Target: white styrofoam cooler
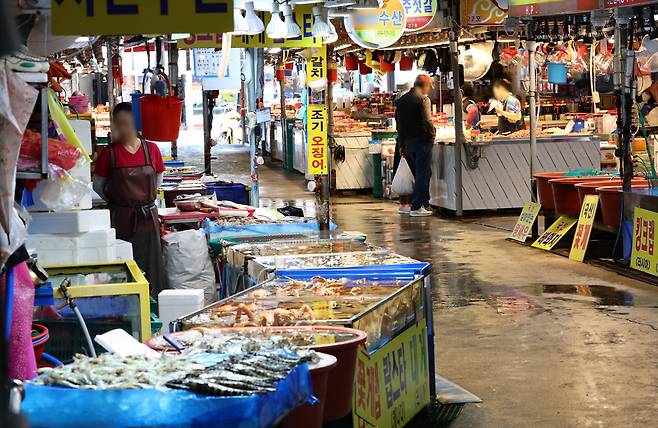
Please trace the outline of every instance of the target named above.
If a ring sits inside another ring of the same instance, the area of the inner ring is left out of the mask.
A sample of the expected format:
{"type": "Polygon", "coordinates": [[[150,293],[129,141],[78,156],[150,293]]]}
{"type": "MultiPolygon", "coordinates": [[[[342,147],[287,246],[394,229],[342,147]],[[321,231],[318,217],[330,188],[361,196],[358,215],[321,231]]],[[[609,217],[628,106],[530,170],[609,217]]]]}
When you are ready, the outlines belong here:
{"type": "Polygon", "coordinates": [[[26,245],[28,251],[36,251],[40,264],[47,265],[63,265],[110,262],[115,261],[115,248],[116,234],[115,229],[101,230],[69,235],[41,234],[31,234],[27,236],[26,245]]]}
{"type": "Polygon", "coordinates": [[[115,261],[124,261],[133,260],[133,253],[132,244],[129,242],[117,239],[113,244],[115,253],[115,261]]]}
{"type": "Polygon", "coordinates": [[[111,228],[110,221],[110,214],[109,210],[82,210],[78,211],[51,212],[37,213],[31,213],[32,220],[28,228],[29,234],[77,234],[94,231],[108,230],[111,228]]]}
{"type": "Polygon", "coordinates": [[[163,324],[163,333],[169,332],[169,323],[180,317],[196,311],[204,307],[204,289],[168,289],[159,293],[158,298],[159,317],[163,324]]]}

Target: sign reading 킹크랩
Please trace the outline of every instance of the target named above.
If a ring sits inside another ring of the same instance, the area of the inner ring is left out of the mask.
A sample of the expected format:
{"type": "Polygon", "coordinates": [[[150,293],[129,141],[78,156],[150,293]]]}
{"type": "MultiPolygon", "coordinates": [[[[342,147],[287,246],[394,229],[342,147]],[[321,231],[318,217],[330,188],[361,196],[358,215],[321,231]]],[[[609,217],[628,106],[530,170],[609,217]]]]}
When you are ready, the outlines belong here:
{"type": "Polygon", "coordinates": [[[52,30],[54,35],[110,35],[155,34],[205,32],[229,32],[233,30],[233,0],[52,0],[52,30]]]}

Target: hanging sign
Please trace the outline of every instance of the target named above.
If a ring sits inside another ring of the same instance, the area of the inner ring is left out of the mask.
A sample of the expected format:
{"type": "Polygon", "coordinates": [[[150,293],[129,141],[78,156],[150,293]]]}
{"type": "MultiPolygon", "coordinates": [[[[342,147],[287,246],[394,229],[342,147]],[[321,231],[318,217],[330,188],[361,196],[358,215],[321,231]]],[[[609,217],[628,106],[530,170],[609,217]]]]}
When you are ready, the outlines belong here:
{"type": "Polygon", "coordinates": [[[582,262],[584,261],[585,256],[591,233],[599,199],[599,195],[586,195],[583,201],[577,226],[569,257],[570,260],[582,262]]]}
{"type": "Polygon", "coordinates": [[[307,107],[307,124],[308,152],[307,161],[308,159],[307,172],[312,175],[324,175],[328,174],[328,153],[327,130],[327,111],[325,105],[319,105],[309,104],[307,107]]]}
{"type": "Polygon", "coordinates": [[[375,49],[384,48],[392,45],[400,39],[405,31],[406,23],[406,19],[405,9],[402,4],[401,0],[383,0],[384,6],[378,9],[360,9],[352,10],[351,14],[344,19],[345,28],[348,34],[353,41],[360,46],[369,49],[375,49]]]}
{"type": "MultiPolygon", "coordinates": [[[[231,44],[233,48],[261,48],[270,47],[295,48],[318,47],[322,45],[322,39],[312,36],[313,15],[312,14],[312,4],[296,5],[292,15],[301,30],[301,36],[293,39],[272,39],[266,36],[265,32],[251,36],[233,36],[231,44]]],[[[181,49],[196,48],[222,48],[222,32],[217,33],[201,33],[191,34],[189,38],[178,40],[178,47],[181,49]]],[[[266,28],[271,18],[271,13],[258,12],[257,13],[263,21],[266,28]]]]}
{"type": "Polygon", "coordinates": [[[508,15],[508,1],[504,0],[466,0],[462,2],[462,25],[503,25],[508,15]]]}
{"type": "MultiPolygon", "coordinates": [[[[515,17],[525,17],[529,15],[536,15],[545,16],[559,14],[568,14],[572,13],[592,11],[600,8],[600,0],[507,0],[509,7],[509,15],[515,17]]],[[[506,3],[503,1],[498,1],[498,3],[506,3]]]]}
{"type": "Polygon", "coordinates": [[[52,0],[52,31],[54,35],[116,35],[184,33],[195,31],[204,32],[208,31],[229,32],[233,30],[233,0],[52,0]]]}
{"type": "Polygon", "coordinates": [[[576,219],[565,216],[560,216],[532,245],[532,247],[538,248],[549,251],[557,244],[576,223],[576,219]]]}
{"type": "Polygon", "coordinates": [[[429,404],[429,383],[430,379],[428,358],[427,329],[425,319],[405,330],[370,356],[364,346],[360,348],[357,360],[353,398],[354,427],[400,428],[404,426],[421,410],[429,404]]]}
{"type": "Polygon", "coordinates": [[[406,25],[405,27],[406,31],[417,31],[426,27],[430,24],[434,17],[438,8],[437,5],[437,0],[402,0],[402,4],[406,15],[406,25]]]}
{"type": "Polygon", "coordinates": [[[541,206],[541,204],[527,200],[510,236],[511,239],[521,242],[525,242],[531,231],[533,225],[539,213],[541,206]]]}
{"type": "Polygon", "coordinates": [[[656,225],[658,222],[658,213],[640,208],[634,208],[634,222],[631,261],[631,267],[638,270],[658,277],[658,257],[656,253],[655,242],[656,225]]]}

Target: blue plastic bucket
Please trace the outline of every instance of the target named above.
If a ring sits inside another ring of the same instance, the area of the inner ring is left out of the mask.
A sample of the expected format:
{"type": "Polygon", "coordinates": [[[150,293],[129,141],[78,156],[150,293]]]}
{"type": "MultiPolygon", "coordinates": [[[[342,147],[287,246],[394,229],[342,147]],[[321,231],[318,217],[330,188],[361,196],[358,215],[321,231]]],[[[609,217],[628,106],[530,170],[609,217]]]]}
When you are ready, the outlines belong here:
{"type": "Polygon", "coordinates": [[[550,83],[555,84],[565,84],[567,81],[567,71],[566,64],[562,63],[547,63],[548,71],[548,79],[550,83]]]}
{"type": "Polygon", "coordinates": [[[141,118],[140,99],[143,95],[140,91],[136,91],[131,93],[131,97],[133,114],[135,126],[136,130],[141,131],[141,118]]]}
{"type": "Polygon", "coordinates": [[[218,200],[223,200],[230,201],[241,204],[248,204],[248,200],[247,196],[246,187],[244,184],[237,183],[231,184],[225,184],[207,183],[206,186],[208,190],[208,194],[214,193],[218,200]]]}

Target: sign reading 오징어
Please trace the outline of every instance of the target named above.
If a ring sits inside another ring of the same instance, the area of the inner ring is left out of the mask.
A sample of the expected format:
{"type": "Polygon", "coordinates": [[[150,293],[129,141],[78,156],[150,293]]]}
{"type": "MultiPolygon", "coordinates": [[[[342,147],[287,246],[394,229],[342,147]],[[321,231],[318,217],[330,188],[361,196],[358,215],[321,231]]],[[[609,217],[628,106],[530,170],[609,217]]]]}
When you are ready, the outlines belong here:
{"type": "Polygon", "coordinates": [[[233,0],[52,0],[52,30],[54,35],[110,35],[155,34],[201,32],[229,32],[233,30],[233,0]]]}

